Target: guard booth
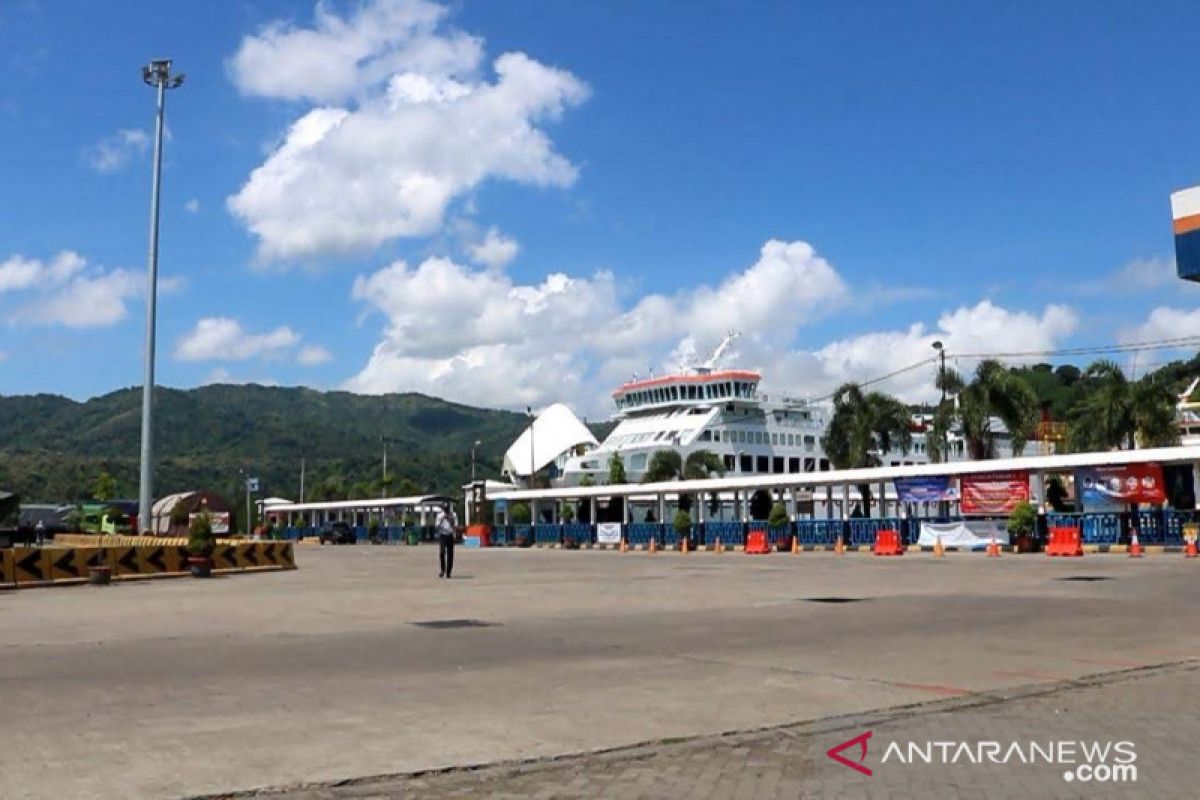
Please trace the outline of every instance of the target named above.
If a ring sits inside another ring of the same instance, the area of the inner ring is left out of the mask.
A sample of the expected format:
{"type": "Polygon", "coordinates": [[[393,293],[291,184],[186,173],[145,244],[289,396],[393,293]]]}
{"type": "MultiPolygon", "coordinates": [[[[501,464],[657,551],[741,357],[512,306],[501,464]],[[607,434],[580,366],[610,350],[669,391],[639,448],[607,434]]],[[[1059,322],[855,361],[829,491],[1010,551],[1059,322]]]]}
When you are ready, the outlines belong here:
{"type": "Polygon", "coordinates": [[[1172,193],[1171,198],[1174,237],[1178,277],[1185,280],[1200,281],[1200,185],[1172,193]]]}

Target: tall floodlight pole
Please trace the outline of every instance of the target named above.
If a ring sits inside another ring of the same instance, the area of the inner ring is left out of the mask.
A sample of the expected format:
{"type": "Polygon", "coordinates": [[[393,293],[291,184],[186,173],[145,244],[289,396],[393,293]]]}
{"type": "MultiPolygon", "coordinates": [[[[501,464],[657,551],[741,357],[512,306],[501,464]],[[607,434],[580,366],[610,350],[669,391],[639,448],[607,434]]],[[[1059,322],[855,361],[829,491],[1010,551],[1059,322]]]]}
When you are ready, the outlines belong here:
{"type": "Polygon", "coordinates": [[[476,478],[476,449],[483,443],[479,440],[476,440],[471,449],[471,481],[473,485],[476,478]]]}
{"type": "Polygon", "coordinates": [[[156,301],[162,147],[166,90],[180,87],[185,76],[170,74],[171,60],[159,59],[142,68],[142,76],[145,83],[156,89],[157,105],[153,166],[147,282],[147,309],[144,366],[139,496],[139,527],[142,532],[150,532],[153,495],[153,393],[155,378],[156,301]]]}

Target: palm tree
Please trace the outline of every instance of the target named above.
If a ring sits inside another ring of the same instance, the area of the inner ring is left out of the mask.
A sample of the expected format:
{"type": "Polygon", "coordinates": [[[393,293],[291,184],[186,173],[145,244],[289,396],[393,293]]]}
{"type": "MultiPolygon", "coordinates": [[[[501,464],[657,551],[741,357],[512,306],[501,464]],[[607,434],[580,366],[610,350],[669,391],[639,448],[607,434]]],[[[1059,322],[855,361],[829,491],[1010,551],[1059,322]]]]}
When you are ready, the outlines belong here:
{"type": "MultiPolygon", "coordinates": [[[[905,405],[891,396],[878,392],[864,393],[856,383],[846,383],[834,393],[834,413],[822,442],[823,447],[831,462],[838,469],[850,469],[881,466],[881,453],[897,449],[907,454],[911,446],[910,413],[905,405]]],[[[870,516],[871,500],[870,486],[863,484],[858,487],[864,503],[864,514],[870,516]]]]}
{"type": "Polygon", "coordinates": [[[1168,446],[1178,443],[1178,432],[1174,417],[1174,397],[1166,381],[1150,375],[1137,382],[1130,382],[1117,364],[1108,360],[1097,360],[1083,373],[1091,388],[1087,396],[1074,408],[1069,430],[1070,443],[1074,450],[1132,449],[1137,446],[1168,446]]]}
{"type": "Polygon", "coordinates": [[[950,400],[940,405],[935,415],[933,445],[941,461],[947,455],[940,452],[940,445],[954,420],[960,424],[970,457],[977,460],[996,458],[997,433],[991,426],[997,417],[1008,431],[1013,455],[1020,456],[1036,429],[1039,403],[1035,392],[1024,379],[1009,370],[999,360],[987,359],[978,365],[970,382],[966,383],[955,370],[947,370],[944,378],[939,377],[939,389],[943,386],[950,400]]]}
{"type": "MultiPolygon", "coordinates": [[[[700,480],[724,473],[724,465],[719,456],[708,450],[692,451],[684,461],[676,450],[658,450],[651,456],[644,479],[647,483],[677,480],[700,480]]],[[[689,494],[680,494],[678,503],[680,510],[690,511],[694,498],[689,494]]]]}

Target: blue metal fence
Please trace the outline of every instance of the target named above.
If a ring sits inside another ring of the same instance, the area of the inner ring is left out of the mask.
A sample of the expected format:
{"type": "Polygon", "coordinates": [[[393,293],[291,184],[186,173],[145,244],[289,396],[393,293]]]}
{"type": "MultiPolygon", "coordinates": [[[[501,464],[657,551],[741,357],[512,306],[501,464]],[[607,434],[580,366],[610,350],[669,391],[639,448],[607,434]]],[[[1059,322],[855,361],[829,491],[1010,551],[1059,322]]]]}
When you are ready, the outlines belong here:
{"type": "Polygon", "coordinates": [[[527,543],[532,543],[534,534],[532,525],[526,524],[524,525],[515,525],[511,526],[510,531],[513,543],[519,545],[523,542],[527,543]]]}
{"type": "Polygon", "coordinates": [[[543,524],[534,525],[534,540],[536,544],[556,544],[561,542],[561,527],[557,524],[543,524]]]}
{"type": "Polygon", "coordinates": [[[824,545],[834,545],[838,536],[844,536],[844,526],[841,520],[826,519],[798,520],[796,526],[797,536],[801,545],[819,546],[824,545]]]}
{"type": "Polygon", "coordinates": [[[648,545],[652,538],[657,538],[661,543],[661,526],[657,523],[646,523],[631,523],[626,526],[626,534],[627,540],[630,545],[648,545]]]}
{"type": "Polygon", "coordinates": [[[718,537],[723,546],[742,546],[745,541],[745,525],[739,521],[717,521],[704,523],[704,543],[709,546],[715,546],[718,537]]]}
{"type": "Polygon", "coordinates": [[[901,518],[857,518],[849,520],[850,543],[856,545],[874,545],[876,538],[876,534],[881,530],[895,530],[903,535],[904,531],[901,518]]]}
{"type": "Polygon", "coordinates": [[[585,523],[572,523],[562,525],[562,532],[564,543],[569,539],[573,539],[579,545],[591,544],[593,541],[593,526],[585,523]]]}

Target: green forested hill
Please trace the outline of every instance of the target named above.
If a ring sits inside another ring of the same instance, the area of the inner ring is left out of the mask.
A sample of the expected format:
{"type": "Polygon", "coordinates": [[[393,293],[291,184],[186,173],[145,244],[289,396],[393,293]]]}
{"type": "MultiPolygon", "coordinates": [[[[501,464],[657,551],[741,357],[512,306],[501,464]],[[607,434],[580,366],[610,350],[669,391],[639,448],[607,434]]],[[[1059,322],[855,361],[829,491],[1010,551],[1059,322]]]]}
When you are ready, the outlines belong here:
{"type": "MultiPolygon", "coordinates": [[[[448,491],[469,479],[471,443],[480,439],[476,466],[481,476],[497,476],[503,453],[528,422],[522,414],[468,407],[417,394],[375,396],[253,385],[215,385],[184,391],[161,388],[157,396],[156,445],[159,466],[155,495],[202,487],[230,496],[240,484],[239,468],[261,479],[264,494],[296,498],[299,488],[301,458],[306,462],[306,496],[310,499],[377,495],[380,490],[383,435],[388,438],[389,493],[448,491]]],[[[18,491],[26,501],[73,501],[86,497],[101,471],[115,476],[118,497],[137,496],[141,389],[125,389],[81,403],[51,395],[0,397],[0,487],[18,491]]]]}

